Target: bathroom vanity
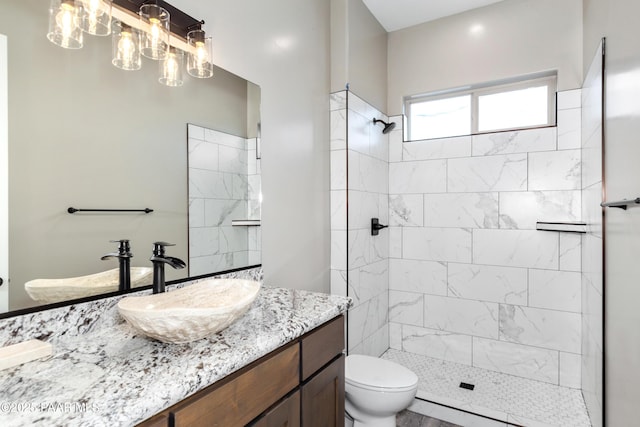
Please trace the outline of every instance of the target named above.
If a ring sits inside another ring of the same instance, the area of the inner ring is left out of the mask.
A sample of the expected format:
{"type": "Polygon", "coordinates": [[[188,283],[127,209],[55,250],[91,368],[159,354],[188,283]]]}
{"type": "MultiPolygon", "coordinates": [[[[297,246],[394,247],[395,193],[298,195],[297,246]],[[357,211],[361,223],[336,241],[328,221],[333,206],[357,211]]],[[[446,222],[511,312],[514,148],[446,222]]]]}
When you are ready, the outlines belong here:
{"type": "Polygon", "coordinates": [[[0,372],[0,426],[113,426],[156,426],[239,425],[252,424],[262,426],[281,425],[289,419],[288,425],[341,425],[344,419],[344,314],[352,302],[347,298],[304,291],[263,286],[249,311],[239,320],[218,334],[186,344],[166,344],[141,336],[118,315],[116,305],[122,296],[113,297],[0,320],[0,338],[2,345],[38,338],[53,344],[53,357],[31,362],[0,372]]]}

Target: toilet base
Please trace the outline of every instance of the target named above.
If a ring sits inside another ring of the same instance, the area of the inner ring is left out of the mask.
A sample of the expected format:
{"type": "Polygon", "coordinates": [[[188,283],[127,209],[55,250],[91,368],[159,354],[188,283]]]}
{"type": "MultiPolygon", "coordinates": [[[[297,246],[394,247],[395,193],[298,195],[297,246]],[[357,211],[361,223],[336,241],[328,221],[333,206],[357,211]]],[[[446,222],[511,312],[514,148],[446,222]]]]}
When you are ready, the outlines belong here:
{"type": "Polygon", "coordinates": [[[388,417],[378,418],[373,418],[361,420],[351,419],[349,415],[345,414],[345,427],[396,427],[396,414],[388,417]]]}

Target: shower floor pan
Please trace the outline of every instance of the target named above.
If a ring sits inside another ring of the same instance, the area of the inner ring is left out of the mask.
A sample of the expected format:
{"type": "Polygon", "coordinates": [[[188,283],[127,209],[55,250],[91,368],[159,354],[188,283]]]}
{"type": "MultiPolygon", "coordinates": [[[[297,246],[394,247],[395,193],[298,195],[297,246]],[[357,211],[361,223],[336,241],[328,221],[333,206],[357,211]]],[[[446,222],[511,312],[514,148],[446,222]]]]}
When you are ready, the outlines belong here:
{"type": "Polygon", "coordinates": [[[528,379],[410,353],[389,349],[381,357],[398,363],[414,371],[419,378],[417,398],[463,411],[479,415],[510,424],[531,427],[590,427],[591,425],[581,391],[528,379]],[[473,390],[461,388],[460,383],[473,384],[473,390]]]}

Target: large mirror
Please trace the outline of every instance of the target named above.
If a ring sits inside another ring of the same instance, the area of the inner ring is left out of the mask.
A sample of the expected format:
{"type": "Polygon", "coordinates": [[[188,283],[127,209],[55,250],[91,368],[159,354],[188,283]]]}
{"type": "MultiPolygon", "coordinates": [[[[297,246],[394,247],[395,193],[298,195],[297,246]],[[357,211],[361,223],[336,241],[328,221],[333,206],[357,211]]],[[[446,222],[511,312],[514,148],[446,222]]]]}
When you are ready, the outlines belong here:
{"type": "MultiPolygon", "coordinates": [[[[109,240],[129,239],[132,253],[131,266],[149,267],[153,241],[166,241],[176,245],[167,248],[167,254],[189,261],[189,235],[188,134],[189,124],[254,141],[259,120],[259,87],[217,67],[211,79],[196,79],[186,75],[183,87],[171,88],[158,83],[158,63],[144,58],[140,71],[123,71],[111,65],[111,37],[85,36],[83,48],[78,50],[63,49],[46,40],[49,2],[44,0],[0,0],[0,33],[7,36],[8,64],[9,206],[0,206],[9,213],[9,278],[2,286],[8,286],[8,307],[10,311],[39,305],[25,292],[24,284],[34,279],[50,279],[83,276],[118,268],[116,259],[101,260],[102,256],[115,251],[118,245],[109,240]],[[153,213],[67,213],[69,207],[81,209],[153,209],[153,213]]],[[[190,274],[189,269],[175,270],[167,267],[167,281],[183,278],[190,274]]],[[[198,267],[197,275],[215,272],[217,268],[230,266],[220,262],[198,267]]]]}

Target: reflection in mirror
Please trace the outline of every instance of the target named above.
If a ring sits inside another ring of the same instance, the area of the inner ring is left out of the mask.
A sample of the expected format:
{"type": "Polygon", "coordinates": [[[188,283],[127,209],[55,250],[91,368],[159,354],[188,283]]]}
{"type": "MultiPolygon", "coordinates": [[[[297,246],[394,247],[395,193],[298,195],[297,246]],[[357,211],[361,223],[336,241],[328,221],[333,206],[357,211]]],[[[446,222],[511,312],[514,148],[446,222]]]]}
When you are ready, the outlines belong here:
{"type": "MultiPolygon", "coordinates": [[[[38,305],[25,291],[25,283],[35,279],[57,279],[91,275],[117,268],[118,260],[100,258],[118,248],[111,240],[129,239],[131,243],[131,267],[149,267],[153,241],[164,241],[177,244],[169,249],[169,255],[188,260],[187,122],[246,138],[255,137],[259,107],[253,104],[258,87],[222,69],[215,67],[213,78],[203,80],[186,76],[183,87],[169,88],[158,83],[158,63],[144,58],[140,71],[124,71],[113,66],[110,61],[111,37],[87,37],[81,50],[63,50],[47,40],[48,5],[41,0],[0,0],[0,34],[7,35],[8,53],[9,229],[8,278],[2,287],[8,286],[9,311],[38,305]],[[153,209],[153,213],[66,213],[68,208],[153,209]]],[[[167,271],[167,281],[185,278],[187,269],[167,271]]]]}
{"type": "Polygon", "coordinates": [[[189,265],[191,277],[260,263],[259,241],[260,235],[260,161],[257,157],[257,138],[244,138],[190,124],[188,130],[189,156],[189,265]]]}

